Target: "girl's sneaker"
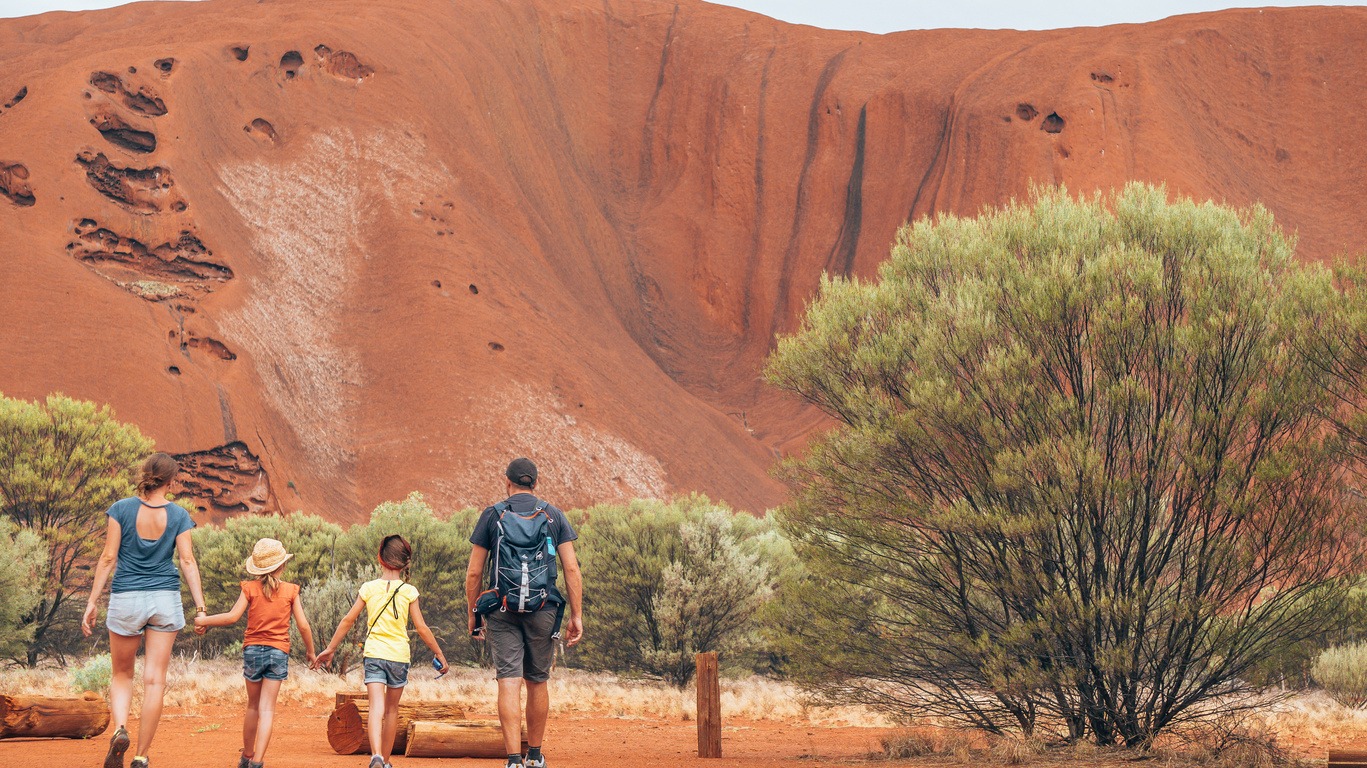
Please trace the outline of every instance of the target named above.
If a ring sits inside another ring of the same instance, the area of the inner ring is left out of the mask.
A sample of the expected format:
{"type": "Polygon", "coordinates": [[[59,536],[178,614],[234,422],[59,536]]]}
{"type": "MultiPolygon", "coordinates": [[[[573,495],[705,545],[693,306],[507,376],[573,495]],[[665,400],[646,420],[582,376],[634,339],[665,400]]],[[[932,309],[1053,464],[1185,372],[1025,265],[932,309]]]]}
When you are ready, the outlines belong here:
{"type": "Polygon", "coordinates": [[[383,758],[377,755],[373,755],[369,763],[368,768],[384,768],[385,764],[383,758]]]}
{"type": "Polygon", "coordinates": [[[104,768],[123,768],[123,761],[124,755],[130,744],[130,738],[124,726],[119,726],[111,738],[108,752],[104,762],[104,768]]]}
{"type": "Polygon", "coordinates": [[[136,756],[129,762],[129,768],[149,768],[149,758],[145,756],[136,756]]]}

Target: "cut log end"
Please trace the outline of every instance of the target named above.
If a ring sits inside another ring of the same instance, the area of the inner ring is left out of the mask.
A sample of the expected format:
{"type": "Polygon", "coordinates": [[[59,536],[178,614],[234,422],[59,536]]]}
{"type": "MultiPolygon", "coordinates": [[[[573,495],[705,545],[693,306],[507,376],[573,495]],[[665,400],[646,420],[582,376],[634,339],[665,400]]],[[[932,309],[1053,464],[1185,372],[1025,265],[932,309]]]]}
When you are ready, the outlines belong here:
{"type": "Polygon", "coordinates": [[[1328,768],[1367,768],[1367,750],[1330,750],[1328,754],[1328,768]]]}

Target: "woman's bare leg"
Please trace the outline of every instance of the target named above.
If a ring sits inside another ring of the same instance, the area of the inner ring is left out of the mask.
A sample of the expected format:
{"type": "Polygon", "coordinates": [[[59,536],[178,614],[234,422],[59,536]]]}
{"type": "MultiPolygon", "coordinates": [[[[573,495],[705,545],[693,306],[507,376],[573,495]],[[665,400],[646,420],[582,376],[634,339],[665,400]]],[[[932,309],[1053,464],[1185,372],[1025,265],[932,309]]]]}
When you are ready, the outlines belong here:
{"type": "Polygon", "coordinates": [[[133,680],[137,651],[142,641],[142,636],[124,636],[110,631],[109,637],[111,660],[111,672],[110,691],[112,715],[115,727],[127,727],[133,694],[133,680]]]}
{"type": "Polygon", "coordinates": [[[161,717],[166,684],[167,671],[177,633],[148,630],[144,634],[145,643],[144,652],[144,695],[140,720],[137,755],[147,756],[161,717]]]}

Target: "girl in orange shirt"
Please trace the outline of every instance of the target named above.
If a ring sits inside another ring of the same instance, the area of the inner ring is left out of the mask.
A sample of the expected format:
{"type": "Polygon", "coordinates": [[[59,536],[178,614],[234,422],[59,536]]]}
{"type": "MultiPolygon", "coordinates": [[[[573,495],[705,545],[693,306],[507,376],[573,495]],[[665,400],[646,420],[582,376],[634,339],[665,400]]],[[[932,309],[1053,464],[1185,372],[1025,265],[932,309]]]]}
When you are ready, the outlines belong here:
{"type": "Polygon", "coordinates": [[[307,662],[311,665],[315,658],[314,640],[299,595],[299,585],[279,580],[279,576],[292,556],[280,542],[273,539],[260,539],[243,567],[256,579],[241,582],[240,596],[230,611],[212,616],[200,616],[195,619],[195,627],[230,626],[238,621],[245,609],[249,617],[243,643],[243,662],[247,693],[247,705],[243,729],[243,747],[237,768],[262,768],[273,725],[273,712],[281,684],[288,677],[289,633],[290,620],[292,615],[305,645],[307,662]]]}

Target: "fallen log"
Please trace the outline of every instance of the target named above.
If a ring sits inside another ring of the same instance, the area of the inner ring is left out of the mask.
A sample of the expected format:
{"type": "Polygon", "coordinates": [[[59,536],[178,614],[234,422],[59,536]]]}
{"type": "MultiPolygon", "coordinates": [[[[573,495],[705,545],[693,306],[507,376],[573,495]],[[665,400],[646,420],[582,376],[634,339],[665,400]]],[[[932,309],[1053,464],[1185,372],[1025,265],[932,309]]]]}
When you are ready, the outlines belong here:
{"type": "Polygon", "coordinates": [[[1328,754],[1328,768],[1367,768],[1367,751],[1361,750],[1330,750],[1328,754]]]}
{"type": "Polygon", "coordinates": [[[25,737],[88,738],[101,734],[109,727],[110,709],[104,698],[97,693],[88,692],[79,698],[59,698],[0,695],[0,739],[25,737]]]}
{"type": "MultiPolygon", "coordinates": [[[[362,754],[369,752],[369,741],[367,730],[369,703],[367,699],[358,698],[341,702],[330,715],[327,726],[327,733],[329,744],[337,754],[348,755],[362,754]]],[[[397,754],[403,754],[406,744],[409,723],[416,720],[437,721],[465,720],[465,711],[461,706],[452,703],[424,701],[401,701],[398,707],[398,719],[393,750],[397,754]]]]}
{"type": "MultiPolygon", "coordinates": [[[[433,721],[414,720],[408,725],[406,757],[492,758],[502,758],[506,756],[502,727],[497,720],[433,721]]],[[[527,737],[524,729],[521,739],[521,751],[527,751],[527,737]]]]}

